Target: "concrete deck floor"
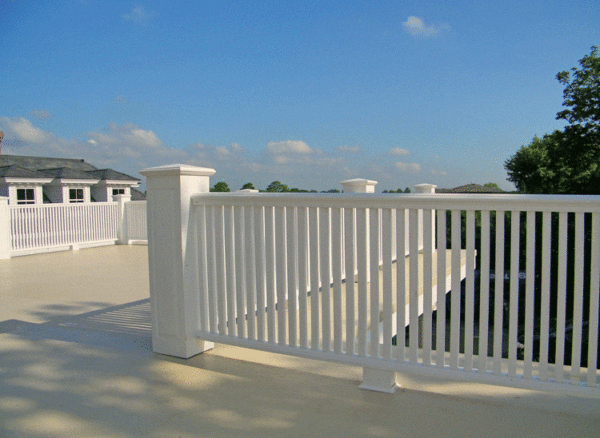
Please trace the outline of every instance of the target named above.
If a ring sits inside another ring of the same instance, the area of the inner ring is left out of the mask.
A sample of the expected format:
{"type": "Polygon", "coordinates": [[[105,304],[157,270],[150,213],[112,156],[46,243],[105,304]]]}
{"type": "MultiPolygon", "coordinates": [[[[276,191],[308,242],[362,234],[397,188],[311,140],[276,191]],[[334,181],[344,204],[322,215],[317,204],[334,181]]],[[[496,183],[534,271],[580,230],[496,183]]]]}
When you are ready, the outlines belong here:
{"type": "Polygon", "coordinates": [[[548,392],[449,380],[399,375],[402,389],[391,395],[358,389],[362,369],[224,346],[187,360],[152,354],[146,246],[112,246],[71,252],[55,253],[0,260],[0,437],[193,437],[248,436],[467,437],[571,437],[600,437],[600,398],[561,392],[548,392]]]}

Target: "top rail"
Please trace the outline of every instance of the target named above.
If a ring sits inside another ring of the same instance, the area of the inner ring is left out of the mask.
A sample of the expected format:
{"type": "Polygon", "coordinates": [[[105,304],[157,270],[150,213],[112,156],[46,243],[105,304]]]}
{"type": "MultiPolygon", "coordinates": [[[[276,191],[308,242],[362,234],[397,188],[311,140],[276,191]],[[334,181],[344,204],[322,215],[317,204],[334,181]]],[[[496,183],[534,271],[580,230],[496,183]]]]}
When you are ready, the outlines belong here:
{"type": "Polygon", "coordinates": [[[230,193],[224,194],[211,192],[199,194],[192,196],[192,204],[197,205],[247,206],[256,205],[279,207],[289,206],[291,201],[295,207],[317,207],[325,205],[337,208],[384,208],[429,209],[477,210],[489,211],[504,210],[534,211],[599,213],[600,209],[600,196],[592,195],[536,195],[502,194],[487,195],[483,194],[407,194],[401,195],[379,194],[334,194],[244,193],[230,193]]]}

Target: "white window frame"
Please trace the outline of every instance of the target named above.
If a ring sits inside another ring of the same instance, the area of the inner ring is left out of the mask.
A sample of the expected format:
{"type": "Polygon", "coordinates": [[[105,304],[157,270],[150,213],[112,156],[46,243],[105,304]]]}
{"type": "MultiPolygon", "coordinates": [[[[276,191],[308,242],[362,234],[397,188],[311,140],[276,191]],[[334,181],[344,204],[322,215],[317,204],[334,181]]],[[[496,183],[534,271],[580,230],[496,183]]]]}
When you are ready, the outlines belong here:
{"type": "Polygon", "coordinates": [[[84,203],[85,201],[85,192],[83,188],[69,188],[69,203],[84,203]],[[75,197],[72,196],[74,191],[75,197]],[[79,194],[81,194],[81,197],[79,197],[79,194]]]}
{"type": "Polygon", "coordinates": [[[16,188],[16,191],[17,205],[32,205],[36,203],[35,196],[35,189],[30,187],[29,188],[25,187],[26,188],[16,188]],[[22,197],[25,199],[19,199],[21,192],[24,196],[22,197]],[[28,195],[31,195],[31,198],[28,197],[28,195]]]}

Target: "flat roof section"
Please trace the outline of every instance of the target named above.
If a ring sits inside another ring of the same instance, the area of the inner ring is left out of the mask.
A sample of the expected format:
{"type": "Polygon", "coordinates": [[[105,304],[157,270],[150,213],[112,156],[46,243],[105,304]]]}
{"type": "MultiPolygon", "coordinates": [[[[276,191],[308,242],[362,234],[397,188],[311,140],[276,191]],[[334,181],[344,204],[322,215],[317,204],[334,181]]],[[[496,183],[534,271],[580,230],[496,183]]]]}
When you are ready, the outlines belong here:
{"type": "Polygon", "coordinates": [[[600,401],[598,397],[525,389],[399,373],[402,388],[393,395],[361,390],[357,386],[362,377],[361,368],[220,345],[207,352],[186,360],[152,353],[148,283],[147,246],[110,246],[0,260],[0,437],[70,437],[239,437],[324,436],[365,437],[432,436],[455,437],[540,437],[596,437],[600,428],[600,401]]]}

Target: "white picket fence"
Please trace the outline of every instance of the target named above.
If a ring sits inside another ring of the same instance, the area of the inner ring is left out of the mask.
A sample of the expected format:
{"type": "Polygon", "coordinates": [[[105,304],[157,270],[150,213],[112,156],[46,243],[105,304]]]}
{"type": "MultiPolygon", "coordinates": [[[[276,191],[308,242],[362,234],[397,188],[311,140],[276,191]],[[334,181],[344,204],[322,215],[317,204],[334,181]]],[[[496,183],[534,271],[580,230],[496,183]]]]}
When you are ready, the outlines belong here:
{"type": "Polygon", "coordinates": [[[114,243],[117,237],[117,203],[88,203],[86,204],[71,204],[12,206],[10,208],[11,237],[12,255],[20,255],[44,249],[53,250],[75,246],[88,245],[99,245],[109,243],[114,243]]]}
{"type": "Polygon", "coordinates": [[[0,204],[0,258],[5,258],[31,254],[114,244],[118,242],[125,243],[147,241],[146,220],[146,201],[129,201],[120,204],[116,202],[71,204],[15,205],[0,204]],[[124,213],[118,212],[122,204],[124,213]]]}
{"type": "MultiPolygon", "coordinates": [[[[182,178],[170,167],[145,170],[148,181],[150,280],[153,308],[153,351],[185,358],[205,350],[215,342],[361,366],[365,369],[363,387],[383,391],[394,391],[396,371],[430,372],[466,376],[476,380],[503,379],[518,384],[535,381],[569,383],[573,386],[598,389],[598,322],[600,279],[600,196],[453,195],[343,195],[193,194],[185,184],[208,187],[182,178]],[[520,287],[517,274],[512,276],[505,295],[502,275],[490,286],[489,271],[504,272],[506,258],[510,272],[517,272],[525,264],[526,284],[520,287]],[[473,269],[479,255],[481,274],[476,285],[473,269]],[[450,291],[449,309],[439,285],[450,291]]],[[[199,169],[198,178],[208,178],[208,169],[199,169]]],[[[180,167],[189,179],[194,170],[180,167]]]]}
{"type": "Polygon", "coordinates": [[[125,229],[126,238],[131,241],[142,242],[147,241],[147,232],[146,209],[146,201],[131,201],[124,204],[125,209],[124,213],[125,229]]]}

